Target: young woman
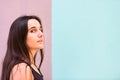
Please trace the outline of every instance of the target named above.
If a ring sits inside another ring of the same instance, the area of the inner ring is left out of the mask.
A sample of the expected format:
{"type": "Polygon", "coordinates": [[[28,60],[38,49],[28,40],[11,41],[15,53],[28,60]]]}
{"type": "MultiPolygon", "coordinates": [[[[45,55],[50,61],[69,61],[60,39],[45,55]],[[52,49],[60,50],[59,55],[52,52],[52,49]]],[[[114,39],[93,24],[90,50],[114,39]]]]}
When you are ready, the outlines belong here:
{"type": "Polygon", "coordinates": [[[43,44],[44,39],[42,25],[40,19],[36,16],[20,16],[22,17],[18,17],[12,24],[9,33],[7,45],[7,49],[5,57],[3,62],[3,66],[2,71],[1,80],[43,80],[43,76],[39,69],[42,63],[43,59],[43,54],[44,42],[43,44]],[[41,57],[39,68],[35,65],[35,57],[38,52],[40,53],[41,57]]]}

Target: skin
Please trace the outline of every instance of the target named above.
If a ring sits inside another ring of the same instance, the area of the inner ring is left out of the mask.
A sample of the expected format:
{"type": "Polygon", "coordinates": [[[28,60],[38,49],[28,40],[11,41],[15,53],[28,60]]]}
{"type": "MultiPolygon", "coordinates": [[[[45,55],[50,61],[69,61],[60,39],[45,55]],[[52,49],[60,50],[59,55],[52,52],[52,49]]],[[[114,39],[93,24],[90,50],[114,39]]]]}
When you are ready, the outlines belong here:
{"type": "MultiPolygon", "coordinates": [[[[36,53],[39,49],[43,49],[44,47],[43,42],[44,36],[43,35],[41,26],[39,22],[35,19],[31,19],[29,20],[28,21],[28,32],[27,36],[26,43],[29,49],[29,53],[31,62],[31,66],[34,70],[40,74],[36,66],[35,65],[34,61],[34,57],[36,53]]],[[[15,65],[12,70],[10,76],[10,80],[34,80],[34,78],[30,68],[26,63],[21,63],[16,65],[15,65]]]]}
{"type": "Polygon", "coordinates": [[[33,58],[34,60],[34,55],[36,54],[37,50],[42,49],[43,49],[44,45],[43,44],[43,37],[44,39],[42,31],[40,30],[42,30],[41,26],[38,21],[34,19],[30,19],[29,21],[28,19],[28,31],[26,43],[28,45],[30,53],[29,51],[31,59],[31,61],[34,65],[34,62],[33,58]]]}

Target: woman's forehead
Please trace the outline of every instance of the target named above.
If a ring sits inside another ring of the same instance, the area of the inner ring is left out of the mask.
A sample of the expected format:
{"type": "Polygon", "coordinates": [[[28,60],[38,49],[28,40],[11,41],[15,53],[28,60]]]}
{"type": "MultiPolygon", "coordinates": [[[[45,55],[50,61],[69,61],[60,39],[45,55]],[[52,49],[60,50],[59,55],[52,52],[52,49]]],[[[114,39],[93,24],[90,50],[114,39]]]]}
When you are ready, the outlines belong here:
{"type": "Polygon", "coordinates": [[[29,19],[28,22],[28,29],[32,27],[40,27],[41,26],[39,22],[40,21],[38,21],[35,19],[29,19]]]}

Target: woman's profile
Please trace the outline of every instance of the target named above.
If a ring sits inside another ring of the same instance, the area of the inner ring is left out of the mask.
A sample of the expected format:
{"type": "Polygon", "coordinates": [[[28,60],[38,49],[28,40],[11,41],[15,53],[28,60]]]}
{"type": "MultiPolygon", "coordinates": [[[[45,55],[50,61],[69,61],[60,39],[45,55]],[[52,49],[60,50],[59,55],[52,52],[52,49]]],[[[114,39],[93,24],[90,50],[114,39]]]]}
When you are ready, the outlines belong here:
{"type": "Polygon", "coordinates": [[[32,15],[28,16],[21,16],[16,19],[12,24],[10,28],[8,37],[7,46],[6,54],[4,59],[2,67],[2,71],[1,80],[43,80],[43,76],[39,68],[40,68],[41,65],[43,60],[43,56],[44,40],[43,30],[42,26],[41,21],[39,18],[39,17],[32,15]],[[40,53],[41,58],[40,63],[38,68],[35,63],[36,53],[40,53]]]}

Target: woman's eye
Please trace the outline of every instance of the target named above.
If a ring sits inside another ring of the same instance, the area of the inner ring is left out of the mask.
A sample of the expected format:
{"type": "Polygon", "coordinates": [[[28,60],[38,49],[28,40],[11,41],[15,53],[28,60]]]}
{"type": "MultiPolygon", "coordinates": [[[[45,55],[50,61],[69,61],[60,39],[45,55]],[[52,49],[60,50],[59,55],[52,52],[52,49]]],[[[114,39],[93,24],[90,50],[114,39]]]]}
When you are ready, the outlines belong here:
{"type": "Polygon", "coordinates": [[[36,32],[36,30],[30,30],[31,34],[32,33],[36,32]]]}

